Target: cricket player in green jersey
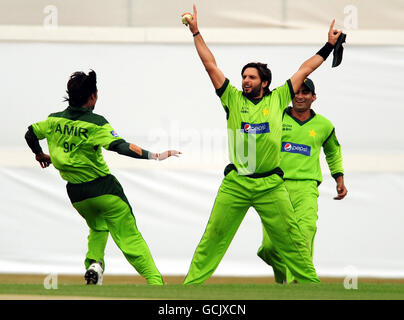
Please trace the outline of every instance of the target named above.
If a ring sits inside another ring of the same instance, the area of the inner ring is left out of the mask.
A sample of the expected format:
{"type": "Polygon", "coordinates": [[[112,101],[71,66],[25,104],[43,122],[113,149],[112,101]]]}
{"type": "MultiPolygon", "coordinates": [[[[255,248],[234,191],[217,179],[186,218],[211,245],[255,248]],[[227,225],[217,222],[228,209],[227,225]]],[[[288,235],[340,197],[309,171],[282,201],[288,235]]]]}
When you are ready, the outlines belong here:
{"type": "Polygon", "coordinates": [[[157,285],[163,284],[162,276],[156,267],[148,247],[137,227],[131,207],[118,180],[111,174],[102,154],[102,148],[127,156],[139,159],[148,159],[163,160],[171,156],[178,156],[179,152],[175,150],[166,151],[160,154],[152,153],[122,139],[103,116],[93,113],[97,98],[96,72],[90,71],[88,75],[82,72],[76,72],[71,75],[67,85],[68,102],[69,106],[63,111],[50,114],[46,120],[35,123],[29,127],[25,137],[28,144],[42,168],[46,168],[52,163],[59,172],[62,178],[67,181],[67,192],[73,206],[86,221],[90,229],[88,239],[88,250],[85,260],[86,273],[85,278],[88,284],[96,284],[101,285],[105,268],[104,251],[109,233],[128,261],[146,280],[148,284],[157,285]],[[39,143],[41,139],[46,139],[49,147],[49,155],[44,153],[39,143]]]}
{"type": "MultiPolygon", "coordinates": [[[[314,112],[311,106],[316,99],[315,87],[313,81],[307,78],[296,92],[292,102],[293,107],[284,110],[281,150],[281,161],[280,166],[284,173],[285,185],[288,190],[298,224],[310,249],[310,255],[313,260],[313,244],[317,228],[316,224],[318,207],[317,201],[319,193],[318,186],[322,181],[322,174],[320,166],[320,152],[323,147],[329,169],[336,182],[337,195],[334,199],[341,200],[348,194],[344,182],[344,171],[342,162],[341,147],[337,139],[334,126],[328,119],[314,112]]],[[[262,244],[257,254],[267,263],[272,266],[276,283],[292,283],[295,278],[276,249],[274,243],[264,227],[262,244]]]]}
{"type": "Polygon", "coordinates": [[[298,71],[280,87],[270,91],[271,71],[263,63],[248,63],[242,70],[242,91],[235,89],[217,66],[215,59],[198,30],[196,5],[194,5],[192,19],[186,18],[194,39],[196,50],[208,74],[226,112],[230,163],[225,170],[225,176],[220,187],[205,231],[195,252],[184,284],[197,284],[202,283],[211,276],[221,261],[246,213],[251,206],[255,208],[261,219],[263,226],[275,245],[280,255],[299,283],[319,282],[310,254],[309,248],[297,223],[292,205],[282,177],[283,173],[280,167],[282,124],[282,114],[305,78],[321,65],[331,52],[341,32],[333,29],[334,20],[331,24],[326,45],[315,55],[302,64],[298,71]]]}

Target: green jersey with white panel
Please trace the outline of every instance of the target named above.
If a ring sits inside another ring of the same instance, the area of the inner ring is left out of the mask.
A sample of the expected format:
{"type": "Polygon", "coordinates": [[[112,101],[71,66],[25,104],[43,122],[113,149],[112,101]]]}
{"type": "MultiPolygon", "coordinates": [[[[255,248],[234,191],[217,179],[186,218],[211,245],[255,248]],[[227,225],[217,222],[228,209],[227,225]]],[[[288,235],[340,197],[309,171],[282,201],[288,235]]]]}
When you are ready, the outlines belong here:
{"type": "Polygon", "coordinates": [[[230,84],[229,80],[226,79],[224,85],[216,91],[227,114],[228,142],[229,154],[230,162],[234,164],[237,170],[240,175],[247,175],[255,173],[263,173],[271,171],[278,167],[280,163],[281,138],[282,134],[282,118],[283,112],[294,97],[294,91],[290,80],[286,81],[284,85],[275,89],[269,94],[255,101],[244,96],[242,91],[238,90],[230,84]]]}
{"type": "Polygon", "coordinates": [[[291,112],[292,108],[290,107],[285,110],[283,122],[281,152],[281,168],[284,172],[284,179],[301,180],[316,180],[320,183],[322,180],[322,176],[320,164],[320,156],[321,148],[323,147],[327,162],[331,173],[334,178],[344,174],[342,162],[341,147],[337,139],[334,126],[326,117],[317,114],[311,109],[311,115],[309,119],[303,122],[293,117],[291,112]]]}
{"type": "Polygon", "coordinates": [[[98,115],[87,109],[83,108],[74,108],[69,106],[68,108],[61,112],[50,114],[46,120],[33,124],[32,127],[35,134],[39,140],[46,138],[52,163],[59,172],[62,178],[67,181],[74,184],[86,182],[108,175],[110,171],[102,155],[102,148],[109,149],[115,143],[122,140],[103,116],[98,115]]]}

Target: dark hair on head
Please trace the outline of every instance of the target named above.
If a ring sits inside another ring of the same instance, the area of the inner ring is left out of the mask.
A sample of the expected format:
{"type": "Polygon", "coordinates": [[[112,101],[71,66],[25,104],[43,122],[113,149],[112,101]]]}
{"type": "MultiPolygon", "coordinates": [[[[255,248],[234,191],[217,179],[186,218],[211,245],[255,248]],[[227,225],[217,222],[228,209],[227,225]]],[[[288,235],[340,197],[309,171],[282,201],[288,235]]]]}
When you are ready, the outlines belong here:
{"type": "Polygon", "coordinates": [[[258,71],[261,81],[268,81],[268,83],[266,87],[264,87],[264,95],[266,95],[270,94],[269,86],[272,80],[272,74],[270,70],[267,66],[267,64],[265,64],[257,62],[252,62],[247,64],[242,68],[241,75],[243,76],[244,71],[248,68],[254,68],[258,71]]]}
{"type": "Polygon", "coordinates": [[[96,75],[95,71],[91,70],[87,76],[84,72],[75,72],[71,75],[69,80],[67,84],[67,89],[66,94],[67,92],[68,97],[64,97],[64,101],[68,101],[70,106],[79,108],[86,104],[88,100],[92,94],[97,94],[96,75]]]}

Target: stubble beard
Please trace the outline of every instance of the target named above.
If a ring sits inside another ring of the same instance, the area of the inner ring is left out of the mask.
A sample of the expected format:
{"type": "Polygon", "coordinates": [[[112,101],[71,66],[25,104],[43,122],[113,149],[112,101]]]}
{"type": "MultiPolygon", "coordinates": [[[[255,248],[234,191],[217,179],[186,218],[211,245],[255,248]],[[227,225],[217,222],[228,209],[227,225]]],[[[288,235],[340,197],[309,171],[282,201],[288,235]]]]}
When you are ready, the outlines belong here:
{"type": "Polygon", "coordinates": [[[245,92],[245,89],[243,89],[243,95],[250,99],[255,99],[260,95],[261,87],[261,83],[255,87],[253,87],[251,91],[249,93],[245,92]]]}

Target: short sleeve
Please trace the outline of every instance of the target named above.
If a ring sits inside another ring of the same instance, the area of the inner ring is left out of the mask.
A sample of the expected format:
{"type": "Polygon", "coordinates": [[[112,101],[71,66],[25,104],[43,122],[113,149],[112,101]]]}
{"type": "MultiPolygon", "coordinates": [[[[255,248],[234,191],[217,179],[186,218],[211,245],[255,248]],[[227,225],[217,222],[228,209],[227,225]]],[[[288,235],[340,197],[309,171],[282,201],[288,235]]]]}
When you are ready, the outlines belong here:
{"type": "Polygon", "coordinates": [[[49,123],[48,119],[46,120],[32,124],[32,128],[34,132],[34,133],[38,139],[39,140],[45,139],[47,135],[49,130],[49,123]]]}
{"type": "Polygon", "coordinates": [[[92,143],[95,145],[99,145],[108,150],[109,150],[110,145],[114,142],[122,139],[119,135],[112,127],[109,123],[107,123],[103,125],[98,127],[95,133],[92,137],[93,139],[92,143]]]}
{"type": "Polygon", "coordinates": [[[292,84],[290,79],[288,79],[283,86],[277,88],[273,90],[273,94],[277,95],[277,96],[279,100],[279,105],[282,111],[286,109],[287,108],[294,97],[295,96],[292,84]]]}
{"type": "Polygon", "coordinates": [[[216,94],[218,95],[225,110],[227,109],[231,109],[232,101],[236,98],[239,91],[229,83],[231,82],[226,78],[226,79],[222,87],[216,90],[216,94]]]}

